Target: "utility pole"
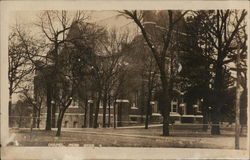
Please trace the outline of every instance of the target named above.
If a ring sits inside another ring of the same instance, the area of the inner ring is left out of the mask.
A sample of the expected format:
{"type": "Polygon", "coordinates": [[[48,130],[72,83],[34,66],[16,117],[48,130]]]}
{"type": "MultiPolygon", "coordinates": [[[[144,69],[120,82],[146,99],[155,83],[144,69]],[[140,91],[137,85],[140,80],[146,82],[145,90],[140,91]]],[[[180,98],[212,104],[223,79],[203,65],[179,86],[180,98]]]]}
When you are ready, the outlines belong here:
{"type": "Polygon", "coordinates": [[[240,135],[240,102],[241,92],[240,79],[241,75],[240,70],[240,55],[239,53],[237,54],[236,65],[237,76],[236,87],[236,104],[235,112],[236,110],[235,118],[235,149],[239,149],[240,147],[240,141],[239,143],[240,135]]]}

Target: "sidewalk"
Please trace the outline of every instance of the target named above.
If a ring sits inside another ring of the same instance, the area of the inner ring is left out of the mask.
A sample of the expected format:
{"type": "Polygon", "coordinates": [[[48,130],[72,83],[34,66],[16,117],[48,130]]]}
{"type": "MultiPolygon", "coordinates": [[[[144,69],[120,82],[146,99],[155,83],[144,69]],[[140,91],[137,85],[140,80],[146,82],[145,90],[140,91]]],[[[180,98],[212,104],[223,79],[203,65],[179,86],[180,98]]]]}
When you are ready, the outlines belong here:
{"type": "MultiPolygon", "coordinates": [[[[117,129],[126,129],[139,128],[145,128],[145,125],[140,125],[142,126],[129,126],[117,127],[117,129]]],[[[163,126],[161,125],[163,124],[152,124],[148,126],[148,128],[159,127],[163,126]]]]}

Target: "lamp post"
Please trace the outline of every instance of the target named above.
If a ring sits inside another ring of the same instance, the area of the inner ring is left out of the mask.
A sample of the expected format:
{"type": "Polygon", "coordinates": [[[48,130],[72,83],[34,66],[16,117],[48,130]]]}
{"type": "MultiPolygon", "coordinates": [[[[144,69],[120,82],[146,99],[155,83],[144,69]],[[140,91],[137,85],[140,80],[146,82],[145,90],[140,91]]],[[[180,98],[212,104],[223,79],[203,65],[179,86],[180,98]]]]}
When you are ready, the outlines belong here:
{"type": "Polygon", "coordinates": [[[210,106],[208,107],[209,111],[209,124],[210,126],[211,119],[211,115],[212,107],[210,106]]]}
{"type": "Polygon", "coordinates": [[[53,99],[51,102],[52,107],[51,108],[51,127],[54,128],[55,128],[55,115],[56,109],[55,102],[53,99]]]}
{"type": "Polygon", "coordinates": [[[89,100],[88,101],[89,106],[88,104],[89,107],[89,122],[88,127],[93,127],[93,100],[91,99],[89,100]]]}

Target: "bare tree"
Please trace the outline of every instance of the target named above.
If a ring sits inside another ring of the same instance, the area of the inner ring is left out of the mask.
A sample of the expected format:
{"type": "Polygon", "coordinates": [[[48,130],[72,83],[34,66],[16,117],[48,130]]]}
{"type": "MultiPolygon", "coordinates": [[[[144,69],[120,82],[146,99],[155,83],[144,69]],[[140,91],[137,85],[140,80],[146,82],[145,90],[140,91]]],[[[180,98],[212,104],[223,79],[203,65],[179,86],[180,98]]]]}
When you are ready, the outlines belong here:
{"type": "Polygon", "coordinates": [[[51,70],[46,69],[44,75],[47,75],[47,113],[46,126],[46,130],[51,130],[51,121],[52,117],[50,115],[54,116],[55,113],[51,114],[52,110],[53,111],[51,108],[51,102],[54,99],[52,93],[57,94],[55,93],[56,89],[52,88],[56,83],[61,76],[57,76],[60,71],[59,68],[59,61],[60,55],[61,57],[60,50],[68,43],[70,43],[75,40],[79,38],[78,36],[73,34],[72,32],[70,36],[68,36],[69,29],[70,30],[73,25],[72,23],[74,22],[83,21],[87,18],[83,12],[77,11],[77,12],[74,16],[70,16],[70,15],[71,14],[66,11],[46,11],[41,14],[39,23],[35,24],[40,27],[42,33],[47,40],[47,42],[46,46],[48,46],[49,51],[46,56],[46,63],[45,67],[48,68],[47,66],[51,66],[51,70]]]}
{"type": "Polygon", "coordinates": [[[148,63],[149,64],[144,64],[148,67],[146,67],[148,70],[146,74],[147,88],[147,99],[146,116],[145,125],[145,129],[148,129],[149,121],[149,117],[152,113],[152,106],[151,102],[153,98],[153,97],[152,93],[155,88],[156,88],[157,82],[157,73],[154,61],[151,56],[151,58],[149,58],[148,63]]]}
{"type": "MultiPolygon", "coordinates": [[[[103,89],[102,91],[103,82],[102,77],[103,77],[103,73],[101,69],[103,64],[101,59],[102,51],[100,46],[101,44],[100,42],[104,41],[106,33],[106,30],[102,27],[89,23],[78,23],[78,34],[78,39],[72,40],[71,43],[74,46],[71,46],[71,50],[74,50],[75,52],[76,65],[75,66],[74,73],[75,77],[78,76],[77,81],[82,85],[91,79],[91,84],[90,82],[91,89],[90,89],[92,100],[94,97],[92,96],[96,95],[95,112],[94,125],[95,129],[97,127],[97,123],[99,110],[99,105],[101,100],[102,94],[103,89]],[[85,77],[84,76],[80,75],[85,75],[85,77]],[[79,38],[80,35],[81,38],[79,38]],[[87,75],[88,78],[86,78],[87,75]]],[[[90,123],[92,123],[92,115],[91,113],[90,117],[91,118],[90,123]]],[[[91,112],[92,112],[93,107],[92,109],[91,107],[91,112]]]]}
{"type": "Polygon", "coordinates": [[[25,86],[23,90],[22,89],[22,94],[23,98],[27,103],[28,104],[31,106],[32,106],[33,110],[32,114],[33,120],[33,126],[31,127],[35,127],[40,128],[40,124],[41,120],[40,118],[41,114],[41,109],[45,96],[44,91],[43,93],[41,89],[39,92],[34,93],[30,93],[30,91],[34,91],[28,86],[25,86]]]}
{"type": "Polygon", "coordinates": [[[153,27],[147,27],[147,25],[145,21],[145,17],[147,12],[134,10],[135,11],[131,11],[125,10],[120,13],[131,19],[136,23],[140,30],[143,36],[146,43],[150,49],[158,67],[160,74],[161,81],[162,85],[162,99],[159,105],[162,106],[163,124],[163,136],[169,136],[169,120],[170,108],[172,96],[171,97],[173,86],[173,78],[170,74],[167,78],[166,65],[166,57],[170,55],[171,53],[169,50],[171,46],[172,37],[175,28],[177,24],[183,17],[187,12],[187,11],[180,14],[175,14],[175,12],[170,10],[164,12],[159,12],[163,15],[158,15],[159,18],[163,18],[158,21],[154,21],[153,19],[148,18],[147,20],[152,21],[147,24],[153,24],[153,27]],[[153,41],[153,36],[151,36],[149,28],[153,28],[153,30],[157,30],[159,33],[160,41],[157,42],[153,41]],[[167,103],[166,108],[163,103],[167,103]]]}
{"type": "Polygon", "coordinates": [[[27,30],[24,30],[24,26],[18,25],[17,25],[12,28],[11,33],[9,37],[9,52],[8,57],[9,55],[8,62],[9,68],[8,72],[9,86],[9,115],[11,118],[12,104],[12,95],[15,93],[19,93],[22,91],[22,87],[26,81],[29,74],[30,76],[34,69],[34,66],[30,63],[30,58],[29,56],[33,57],[33,55],[36,55],[39,51],[36,41],[32,36],[27,33],[27,30]]]}
{"type": "Polygon", "coordinates": [[[155,88],[156,90],[156,86],[159,82],[158,76],[157,70],[158,72],[158,69],[156,65],[155,60],[151,53],[149,49],[145,44],[142,36],[139,35],[131,42],[133,47],[131,55],[133,59],[137,62],[134,66],[134,71],[138,72],[140,76],[138,80],[136,81],[140,81],[142,90],[141,98],[142,102],[141,106],[142,122],[143,120],[143,116],[146,115],[145,124],[145,129],[148,129],[149,119],[149,118],[152,113],[151,101],[153,100],[153,95],[152,93],[155,88]],[[144,91],[145,93],[142,92],[144,91]],[[147,104],[145,105],[142,104],[147,104]],[[145,109],[145,114],[144,112],[145,109]]]}
{"type": "Polygon", "coordinates": [[[24,127],[28,127],[30,123],[30,114],[32,114],[32,108],[27,102],[27,100],[23,99],[22,100],[18,100],[15,107],[13,109],[13,115],[15,119],[16,117],[15,122],[17,122],[19,128],[24,127]]]}
{"type": "MultiPolygon", "coordinates": [[[[128,41],[128,32],[120,33],[115,29],[113,28],[108,34],[106,39],[105,40],[100,42],[103,49],[103,55],[100,55],[100,59],[99,64],[101,64],[100,68],[102,84],[103,95],[102,99],[103,105],[103,127],[106,127],[106,114],[108,102],[111,92],[114,88],[114,84],[120,71],[122,61],[123,53],[122,51],[124,46],[128,41]]],[[[109,115],[110,113],[110,107],[109,109],[109,115]]]]}

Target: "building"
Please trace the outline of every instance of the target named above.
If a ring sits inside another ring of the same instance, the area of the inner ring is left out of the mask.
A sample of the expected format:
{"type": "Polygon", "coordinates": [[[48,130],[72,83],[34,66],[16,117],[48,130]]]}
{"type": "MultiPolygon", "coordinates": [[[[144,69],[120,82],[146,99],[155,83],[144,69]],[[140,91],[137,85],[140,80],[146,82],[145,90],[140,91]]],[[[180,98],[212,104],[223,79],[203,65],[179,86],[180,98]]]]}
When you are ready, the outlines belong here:
{"type": "MultiPolygon", "coordinates": [[[[141,76],[141,72],[140,68],[141,62],[135,62],[134,55],[128,54],[128,56],[122,58],[122,62],[130,65],[122,66],[128,70],[129,70],[123,80],[123,83],[118,96],[114,96],[113,96],[107,100],[101,99],[99,104],[98,101],[98,89],[89,81],[93,81],[88,74],[85,78],[87,84],[80,88],[82,94],[71,97],[73,99],[70,105],[66,111],[62,123],[62,127],[74,128],[89,127],[93,127],[94,116],[97,107],[99,108],[98,121],[99,126],[115,126],[113,125],[121,126],[142,124],[145,122],[146,106],[146,96],[149,92],[145,91],[145,77],[141,76]],[[106,124],[103,125],[104,106],[106,106],[106,118],[105,116],[106,124]]],[[[177,91],[171,103],[171,109],[170,116],[172,120],[172,123],[176,123],[193,122],[201,118],[199,105],[195,104],[194,106],[187,106],[184,102],[182,92],[177,91]],[[193,112],[188,112],[188,108],[192,107],[193,112]]],[[[45,127],[46,123],[46,117],[48,109],[46,106],[51,104],[52,127],[56,127],[59,111],[58,104],[53,96],[48,99],[48,95],[50,89],[53,89],[54,86],[46,87],[42,86],[39,80],[44,76],[41,72],[37,72],[34,82],[34,95],[39,95],[40,92],[47,95],[44,99],[44,102],[41,109],[41,120],[40,127],[45,127]]],[[[150,123],[162,123],[162,117],[159,110],[157,99],[152,95],[150,102],[151,107],[150,116],[150,123]]],[[[90,55],[86,54],[83,58],[92,58],[93,63],[101,63],[105,64],[105,61],[109,61],[110,57],[106,55],[90,55]]],[[[81,25],[74,21],[68,34],[68,37],[72,37],[81,35],[81,25]]],[[[70,49],[71,45],[69,48],[60,50],[62,59],[72,54],[77,54],[77,52],[72,52],[70,49]]],[[[60,89],[57,91],[53,91],[54,97],[60,94],[60,89]]],[[[87,72],[91,73],[91,68],[86,67],[87,72]]],[[[109,92],[114,95],[114,94],[116,88],[109,92]]]]}

